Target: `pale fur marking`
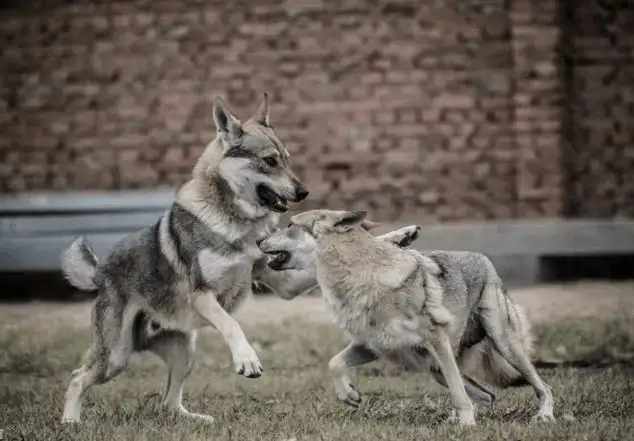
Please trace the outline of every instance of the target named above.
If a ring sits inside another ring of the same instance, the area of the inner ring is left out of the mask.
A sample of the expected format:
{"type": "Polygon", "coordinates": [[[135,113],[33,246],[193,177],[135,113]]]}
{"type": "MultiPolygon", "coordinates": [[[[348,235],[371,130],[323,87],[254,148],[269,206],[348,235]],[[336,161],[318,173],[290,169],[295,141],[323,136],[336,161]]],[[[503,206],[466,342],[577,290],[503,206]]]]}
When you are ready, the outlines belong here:
{"type": "Polygon", "coordinates": [[[255,200],[257,196],[254,191],[250,192],[253,196],[252,200],[244,198],[243,194],[245,194],[244,187],[246,185],[255,186],[258,182],[254,182],[253,178],[261,179],[262,176],[254,174],[250,168],[252,160],[245,158],[227,158],[219,164],[219,173],[226,181],[234,194],[234,202],[245,215],[253,219],[262,217],[271,211],[267,208],[262,206],[255,200]]]}
{"type": "Polygon", "coordinates": [[[83,256],[82,249],[84,242],[83,238],[78,238],[66,249],[61,254],[61,268],[66,277],[72,285],[79,289],[86,291],[91,291],[97,289],[94,280],[96,269],[91,263],[85,260],[83,256]]]}
{"type": "Polygon", "coordinates": [[[243,254],[238,254],[232,257],[229,257],[214,253],[211,249],[204,249],[199,252],[197,257],[203,277],[206,282],[216,282],[226,275],[226,273],[245,264],[245,260],[249,258],[243,254]]]}
{"type": "Polygon", "coordinates": [[[171,213],[168,209],[161,218],[159,226],[159,245],[163,254],[178,274],[186,274],[186,268],[179,258],[173,240],[169,231],[169,225],[171,213]]]}
{"type": "Polygon", "coordinates": [[[453,320],[453,317],[449,310],[443,304],[443,289],[437,277],[441,271],[440,267],[431,259],[424,256],[418,252],[413,250],[408,251],[415,253],[422,268],[425,276],[425,307],[433,321],[438,325],[449,326],[453,320]]]}
{"type": "Polygon", "coordinates": [[[219,209],[214,209],[214,207],[203,202],[193,184],[189,183],[184,185],[178,193],[177,199],[179,203],[213,232],[226,238],[229,243],[241,239],[253,228],[252,224],[235,222],[232,218],[219,209]]]}

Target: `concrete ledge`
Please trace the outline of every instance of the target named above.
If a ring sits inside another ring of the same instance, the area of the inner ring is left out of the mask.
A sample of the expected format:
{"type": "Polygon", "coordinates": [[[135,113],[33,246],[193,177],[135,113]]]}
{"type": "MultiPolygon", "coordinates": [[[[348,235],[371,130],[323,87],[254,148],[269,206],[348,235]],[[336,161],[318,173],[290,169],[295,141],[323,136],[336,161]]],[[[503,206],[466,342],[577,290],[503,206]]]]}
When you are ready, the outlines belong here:
{"type": "Polygon", "coordinates": [[[66,192],[31,192],[12,195],[5,195],[0,198],[0,216],[23,214],[80,213],[142,211],[164,210],[174,199],[174,188],[161,188],[154,190],[97,191],[66,192]]]}
{"type": "MultiPolygon", "coordinates": [[[[98,255],[103,256],[120,240],[127,235],[156,221],[174,198],[174,189],[162,189],[154,191],[135,191],[27,194],[0,198],[0,272],[47,271],[59,271],[59,253],[78,235],[85,235],[92,243],[98,255]]],[[[485,222],[465,222],[424,225],[419,238],[412,246],[419,250],[442,249],[447,250],[466,250],[484,253],[492,259],[502,277],[512,285],[526,285],[538,283],[553,273],[545,265],[545,257],[560,256],[595,256],[634,255],[634,220],[583,220],[541,219],[537,220],[508,220],[485,222]]],[[[407,225],[412,222],[401,222],[378,228],[379,233],[407,225]]]]}
{"type": "MultiPolygon", "coordinates": [[[[552,261],[546,261],[544,257],[567,257],[573,259],[577,257],[596,256],[634,255],[634,220],[601,220],[585,219],[577,220],[555,219],[533,220],[505,220],[486,222],[465,222],[427,225],[421,224],[422,230],[419,237],[412,247],[418,250],[459,250],[479,252],[488,256],[496,266],[501,277],[511,286],[526,286],[553,280],[552,261]]],[[[381,232],[411,224],[407,222],[403,222],[381,228],[381,232]]],[[[630,276],[634,279],[634,267],[630,276]]]]}
{"type": "MultiPolygon", "coordinates": [[[[600,220],[582,219],[578,220],[556,219],[542,219],[534,221],[522,220],[504,220],[485,222],[465,222],[427,225],[420,224],[423,228],[419,238],[413,246],[429,249],[448,249],[476,251],[491,255],[545,255],[625,253],[634,253],[634,220],[600,220]]],[[[406,222],[390,225],[390,229],[412,224],[406,222]]]]}
{"type": "Polygon", "coordinates": [[[174,189],[166,188],[154,190],[98,191],[59,193],[51,192],[33,193],[5,196],[0,199],[0,272],[45,271],[60,271],[60,252],[69,245],[76,236],[83,235],[89,239],[98,255],[103,256],[119,241],[132,232],[151,225],[158,220],[161,215],[174,199],[174,189]]]}

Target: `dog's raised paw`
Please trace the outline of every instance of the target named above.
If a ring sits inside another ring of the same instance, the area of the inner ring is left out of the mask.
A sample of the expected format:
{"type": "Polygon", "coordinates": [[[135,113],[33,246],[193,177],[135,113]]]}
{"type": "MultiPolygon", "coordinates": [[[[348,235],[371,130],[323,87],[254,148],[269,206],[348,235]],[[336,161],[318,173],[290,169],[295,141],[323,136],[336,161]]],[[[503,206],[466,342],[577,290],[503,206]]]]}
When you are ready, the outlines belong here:
{"type": "Polygon", "coordinates": [[[417,225],[413,225],[411,226],[405,227],[402,229],[404,233],[404,237],[399,241],[398,246],[404,248],[410,246],[419,236],[421,229],[421,227],[417,225]]]}
{"type": "Polygon", "coordinates": [[[259,360],[246,360],[238,363],[238,365],[236,368],[236,372],[240,375],[242,375],[248,378],[257,378],[261,376],[263,371],[263,368],[259,360]]]}
{"type": "Polygon", "coordinates": [[[244,376],[248,378],[257,378],[261,376],[263,371],[262,365],[255,351],[250,347],[243,352],[238,354],[234,357],[234,361],[236,368],[236,373],[244,376]]]}

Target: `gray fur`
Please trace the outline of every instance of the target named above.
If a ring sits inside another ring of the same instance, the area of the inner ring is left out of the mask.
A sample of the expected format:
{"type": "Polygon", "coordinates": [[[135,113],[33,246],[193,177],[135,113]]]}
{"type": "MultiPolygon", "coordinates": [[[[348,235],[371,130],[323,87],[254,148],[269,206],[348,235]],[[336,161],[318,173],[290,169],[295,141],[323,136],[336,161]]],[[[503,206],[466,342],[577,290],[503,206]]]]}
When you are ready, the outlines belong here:
{"type": "Polygon", "coordinates": [[[275,290],[284,291],[286,283],[291,287],[316,281],[299,281],[272,271],[260,263],[263,258],[255,242],[278,226],[279,212],[285,210],[287,201],[300,202],[308,193],[290,168],[288,154],[268,123],[267,94],[253,117],[243,123],[231,114],[222,100],[216,99],[213,111],[217,134],[196,163],[191,179],[179,190],[174,203],[156,223],[125,238],[101,261],[97,260],[85,239],[78,237],[62,255],[62,267],[70,283],[80,289],[97,292],[92,314],[93,342],[85,356],[83,365],[74,371],[67,392],[62,420],[68,422],[80,421],[82,395],[94,385],[106,382],[124,369],[133,351],[150,350],[164,359],[169,368],[168,384],[163,397],[163,406],[170,411],[211,422],[213,417],[189,412],[182,406],[182,386],[192,369],[197,329],[210,325],[220,333],[230,348],[237,373],[254,378],[262,374],[262,365],[239,325],[229,314],[250,294],[254,277],[263,277],[275,290]],[[277,158],[273,164],[268,158],[277,158]]]}
{"type": "Polygon", "coordinates": [[[259,244],[261,250],[270,255],[269,265],[276,270],[302,269],[315,275],[323,294],[334,313],[335,320],[350,337],[353,342],[331,360],[330,367],[335,379],[335,388],[339,398],[349,404],[358,405],[361,397],[352,386],[348,374],[348,369],[381,357],[396,362],[423,366],[430,362],[435,379],[449,388],[461,424],[475,424],[473,405],[492,401],[493,395],[480,383],[461,372],[470,353],[478,355],[477,366],[485,372],[485,378],[503,386],[517,384],[519,378],[532,385],[539,400],[538,420],[553,421],[553,401],[550,389],[540,378],[529,360],[531,348],[530,328],[525,314],[508,296],[498,275],[489,259],[478,253],[454,251],[437,251],[421,252],[400,249],[385,241],[379,241],[362,228],[366,213],[322,210],[313,210],[292,217],[289,228],[273,234],[259,244]],[[280,256],[285,256],[284,265],[280,265],[280,256]]]}

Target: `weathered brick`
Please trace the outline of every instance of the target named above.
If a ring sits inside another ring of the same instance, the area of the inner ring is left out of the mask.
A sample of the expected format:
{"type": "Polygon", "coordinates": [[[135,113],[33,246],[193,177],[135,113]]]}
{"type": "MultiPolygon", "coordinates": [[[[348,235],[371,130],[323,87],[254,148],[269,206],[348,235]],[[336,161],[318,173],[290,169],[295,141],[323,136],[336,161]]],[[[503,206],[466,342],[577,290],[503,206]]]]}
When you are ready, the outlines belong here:
{"type": "Polygon", "coordinates": [[[483,9],[463,2],[425,2],[415,5],[429,22],[414,26],[409,16],[378,17],[367,2],[341,3],[263,0],[247,14],[228,5],[208,5],[198,0],[148,2],[136,0],[97,7],[83,3],[55,7],[45,16],[21,13],[18,7],[0,17],[0,42],[11,41],[0,56],[1,193],[40,189],[131,188],[178,184],[187,178],[198,155],[214,135],[211,114],[213,95],[222,94],[243,119],[250,114],[263,88],[272,93],[272,121],[292,155],[292,162],[311,189],[311,197],[301,207],[366,208],[380,220],[426,216],[436,219],[555,216],[562,214],[597,215],[634,214],[634,186],[628,186],[634,165],[632,118],[634,114],[634,92],[629,81],[634,70],[614,64],[634,47],[624,14],[616,14],[609,39],[599,24],[606,6],[596,0],[582,0],[575,11],[574,25],[562,29],[555,0],[538,5],[530,0],[507,2],[492,0],[483,9]],[[574,95],[569,97],[562,81],[561,37],[569,40],[574,95]],[[289,26],[281,10],[294,14],[308,12],[300,24],[289,26]],[[567,187],[573,191],[567,213],[564,206],[567,187]]]}

